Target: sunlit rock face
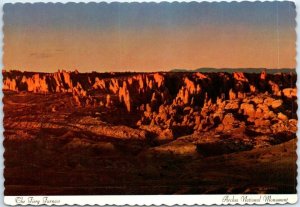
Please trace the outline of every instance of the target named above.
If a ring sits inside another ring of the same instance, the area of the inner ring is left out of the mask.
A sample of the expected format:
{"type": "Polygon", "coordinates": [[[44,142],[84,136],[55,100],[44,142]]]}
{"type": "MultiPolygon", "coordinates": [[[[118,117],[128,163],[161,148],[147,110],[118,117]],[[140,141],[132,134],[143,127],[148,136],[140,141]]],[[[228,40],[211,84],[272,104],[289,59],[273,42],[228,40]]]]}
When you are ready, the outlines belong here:
{"type": "Polygon", "coordinates": [[[289,73],[269,74],[265,71],[259,74],[249,74],[240,72],[228,73],[174,73],[168,72],[162,73],[84,73],[60,71],[53,73],[35,73],[12,71],[3,73],[4,79],[3,91],[25,91],[33,93],[60,93],[71,94],[71,101],[78,107],[106,108],[110,110],[117,108],[121,108],[128,113],[135,114],[139,117],[136,122],[136,126],[158,135],[163,139],[163,137],[175,138],[181,135],[203,132],[211,130],[221,131],[231,130],[241,125],[254,131],[273,132],[281,129],[277,125],[285,126],[288,131],[292,127],[289,121],[296,119],[296,75],[289,73]]]}
{"type": "Polygon", "coordinates": [[[4,78],[3,85],[3,90],[18,91],[17,84],[15,79],[6,78],[5,80],[4,78]]]}

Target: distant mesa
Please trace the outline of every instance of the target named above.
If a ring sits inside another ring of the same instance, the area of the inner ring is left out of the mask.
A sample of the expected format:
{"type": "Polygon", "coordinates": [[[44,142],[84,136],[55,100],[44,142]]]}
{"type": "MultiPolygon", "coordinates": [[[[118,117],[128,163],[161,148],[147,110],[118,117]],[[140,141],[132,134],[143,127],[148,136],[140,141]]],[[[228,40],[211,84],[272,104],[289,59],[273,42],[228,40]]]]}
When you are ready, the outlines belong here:
{"type": "Polygon", "coordinates": [[[204,73],[219,72],[233,73],[234,72],[253,73],[261,73],[265,71],[270,74],[281,73],[287,73],[291,72],[292,73],[296,73],[296,70],[292,68],[271,69],[262,68],[200,68],[192,70],[184,69],[174,69],[169,71],[172,72],[200,72],[204,73]]]}

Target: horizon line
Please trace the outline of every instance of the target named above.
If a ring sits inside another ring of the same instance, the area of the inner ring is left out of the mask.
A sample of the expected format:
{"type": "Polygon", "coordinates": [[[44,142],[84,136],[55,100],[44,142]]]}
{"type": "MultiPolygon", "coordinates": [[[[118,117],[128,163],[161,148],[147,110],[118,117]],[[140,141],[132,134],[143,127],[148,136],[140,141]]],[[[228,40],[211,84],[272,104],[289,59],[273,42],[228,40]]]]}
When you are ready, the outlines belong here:
{"type": "Polygon", "coordinates": [[[224,67],[220,68],[210,67],[200,67],[202,68],[190,69],[180,68],[176,68],[168,70],[163,70],[143,71],[133,71],[129,70],[119,71],[111,70],[107,71],[91,70],[86,70],[82,71],[79,69],[57,69],[53,71],[34,71],[30,70],[10,69],[2,69],[2,72],[16,71],[23,72],[28,72],[47,73],[52,73],[60,71],[72,72],[87,73],[91,72],[104,73],[145,73],[164,72],[176,72],[177,69],[179,73],[180,72],[194,72],[192,71],[198,72],[195,70],[203,70],[207,69],[216,70],[296,70],[296,66],[295,68],[286,67],[278,68],[255,67],[246,67],[236,68],[224,67]]]}

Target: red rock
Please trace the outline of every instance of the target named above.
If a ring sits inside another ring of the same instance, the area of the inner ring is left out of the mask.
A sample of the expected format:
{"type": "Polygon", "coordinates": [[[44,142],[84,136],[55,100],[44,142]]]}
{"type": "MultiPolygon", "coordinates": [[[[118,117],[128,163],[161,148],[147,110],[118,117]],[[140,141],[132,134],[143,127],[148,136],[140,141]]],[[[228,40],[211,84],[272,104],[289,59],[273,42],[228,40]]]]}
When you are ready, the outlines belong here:
{"type": "Polygon", "coordinates": [[[232,126],[235,121],[235,119],[232,113],[229,113],[225,115],[223,120],[222,122],[224,131],[225,130],[231,129],[234,127],[232,126]]]}
{"type": "Polygon", "coordinates": [[[282,106],[283,102],[282,100],[275,100],[271,103],[271,107],[274,109],[276,109],[282,106]]]}
{"type": "Polygon", "coordinates": [[[188,93],[193,94],[196,92],[196,87],[194,83],[189,79],[186,77],[184,79],[185,86],[188,92],[188,93]]]}
{"type": "Polygon", "coordinates": [[[272,81],[270,79],[268,83],[271,88],[273,95],[277,96],[281,96],[281,91],[278,85],[279,84],[277,84],[272,81]]]}
{"type": "Polygon", "coordinates": [[[3,86],[3,90],[5,90],[18,91],[17,84],[15,79],[6,78],[5,80],[4,78],[3,86]]]}
{"type": "Polygon", "coordinates": [[[76,87],[73,87],[73,92],[72,90],[73,95],[77,95],[81,97],[86,97],[87,95],[87,93],[83,88],[82,86],[78,81],[76,87]]]}
{"type": "Polygon", "coordinates": [[[236,99],[237,96],[231,88],[229,91],[229,100],[232,100],[236,99]]]}
{"type": "Polygon", "coordinates": [[[164,77],[160,74],[159,73],[155,73],[153,76],[154,78],[154,82],[157,84],[158,88],[162,86],[164,81],[164,77]]]}
{"type": "Polygon", "coordinates": [[[257,125],[258,127],[261,126],[270,126],[271,125],[270,120],[258,119],[257,118],[254,122],[256,127],[257,125]]]}
{"type": "Polygon", "coordinates": [[[246,103],[242,103],[240,107],[243,111],[244,113],[244,115],[248,115],[250,117],[255,117],[255,110],[253,105],[251,104],[246,103]]]}
{"type": "Polygon", "coordinates": [[[100,80],[97,76],[95,79],[95,82],[93,86],[94,89],[103,89],[101,90],[106,89],[105,81],[104,80],[100,80]]]}
{"type": "Polygon", "coordinates": [[[150,104],[146,104],[146,112],[152,113],[150,112],[152,112],[152,108],[151,108],[150,104]]]}
{"type": "Polygon", "coordinates": [[[255,86],[251,84],[250,85],[250,90],[253,94],[254,93],[257,91],[255,86]]]}
{"type": "Polygon", "coordinates": [[[256,96],[250,99],[256,104],[262,104],[264,101],[262,97],[258,97],[256,96]]]}
{"type": "Polygon", "coordinates": [[[77,106],[81,106],[81,103],[79,97],[76,95],[74,95],[73,98],[77,106]]]}
{"type": "Polygon", "coordinates": [[[111,98],[109,94],[107,94],[106,99],[106,105],[105,106],[109,108],[111,105],[111,98]]]}
{"type": "Polygon", "coordinates": [[[261,80],[265,80],[267,76],[266,70],[265,70],[261,72],[260,77],[261,80]]]}
{"type": "Polygon", "coordinates": [[[41,77],[40,76],[39,74],[34,74],[32,77],[26,78],[24,75],[21,82],[27,84],[27,90],[31,92],[38,93],[45,92],[43,93],[49,92],[48,87],[45,76],[41,77]]]}
{"type": "Polygon", "coordinates": [[[131,110],[131,102],[129,90],[128,90],[126,81],[123,81],[123,86],[119,88],[119,100],[120,102],[125,104],[127,111],[130,112],[131,110]]]}
{"type": "Polygon", "coordinates": [[[278,114],[278,119],[279,119],[283,121],[287,121],[288,119],[288,117],[282,113],[280,111],[278,114]]]}
{"type": "Polygon", "coordinates": [[[109,90],[113,92],[115,95],[117,93],[119,89],[119,85],[118,80],[115,79],[111,79],[111,81],[109,85],[109,90]]]}
{"type": "Polygon", "coordinates": [[[195,74],[198,79],[203,80],[204,79],[208,79],[208,77],[202,73],[198,72],[195,74]]]}
{"type": "Polygon", "coordinates": [[[248,82],[248,80],[245,76],[244,73],[240,72],[234,72],[233,75],[234,79],[238,81],[244,82],[248,82]]]}
{"type": "Polygon", "coordinates": [[[297,89],[295,88],[286,88],[282,90],[284,96],[288,98],[296,98],[297,96],[297,89]]]}
{"type": "Polygon", "coordinates": [[[262,118],[264,115],[263,110],[261,108],[257,108],[255,114],[255,118],[262,118]]]}
{"type": "Polygon", "coordinates": [[[188,104],[189,102],[189,91],[184,87],[182,87],[179,91],[175,99],[176,101],[176,103],[180,103],[182,101],[183,104],[188,104]]]}
{"type": "Polygon", "coordinates": [[[64,82],[67,84],[70,89],[74,88],[73,87],[73,85],[70,75],[70,73],[65,71],[62,71],[62,74],[64,78],[64,82]]]}

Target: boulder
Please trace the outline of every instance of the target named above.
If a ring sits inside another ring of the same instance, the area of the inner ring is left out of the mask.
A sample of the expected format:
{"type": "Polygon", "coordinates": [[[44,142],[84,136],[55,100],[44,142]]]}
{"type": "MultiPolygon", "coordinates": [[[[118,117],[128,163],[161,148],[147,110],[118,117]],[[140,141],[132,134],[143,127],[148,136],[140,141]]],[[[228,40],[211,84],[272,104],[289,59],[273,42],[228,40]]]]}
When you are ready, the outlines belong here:
{"type": "Polygon", "coordinates": [[[225,115],[223,120],[222,123],[225,131],[226,130],[233,128],[233,126],[232,126],[235,121],[235,119],[232,113],[229,113],[225,115]]]}
{"type": "Polygon", "coordinates": [[[286,88],[282,90],[284,96],[291,99],[292,98],[296,98],[297,96],[297,89],[295,88],[286,88]]]}
{"type": "Polygon", "coordinates": [[[271,102],[271,107],[274,109],[276,109],[282,106],[283,102],[282,100],[273,100],[275,101],[271,102]]]}
{"type": "Polygon", "coordinates": [[[271,124],[270,120],[261,119],[257,119],[253,122],[256,124],[254,125],[258,127],[263,126],[270,126],[271,124]]]}
{"type": "Polygon", "coordinates": [[[238,101],[230,101],[230,102],[226,104],[225,109],[226,110],[230,110],[235,111],[239,109],[239,105],[238,101]]]}
{"type": "Polygon", "coordinates": [[[254,117],[255,115],[255,110],[253,105],[248,103],[242,103],[240,108],[243,110],[244,114],[244,115],[248,115],[250,117],[254,117]]]}
{"type": "Polygon", "coordinates": [[[279,112],[277,117],[279,117],[277,118],[283,121],[287,121],[288,119],[288,117],[284,114],[280,112],[279,112]]]}

